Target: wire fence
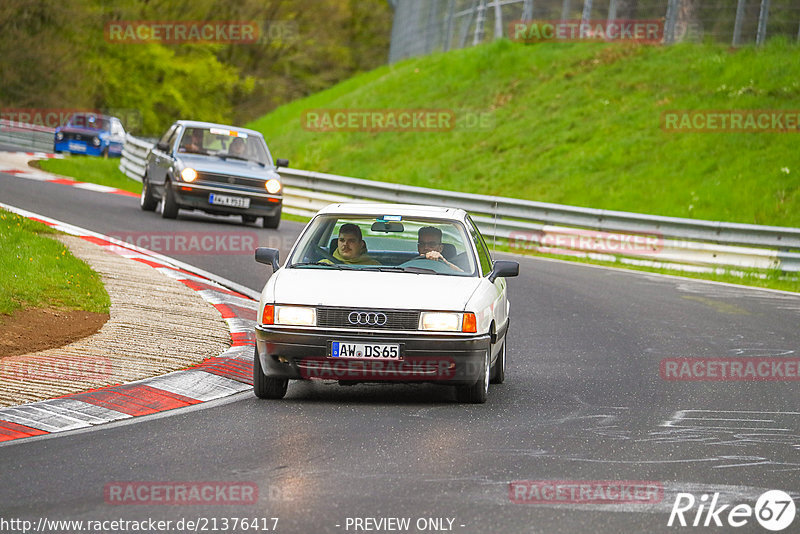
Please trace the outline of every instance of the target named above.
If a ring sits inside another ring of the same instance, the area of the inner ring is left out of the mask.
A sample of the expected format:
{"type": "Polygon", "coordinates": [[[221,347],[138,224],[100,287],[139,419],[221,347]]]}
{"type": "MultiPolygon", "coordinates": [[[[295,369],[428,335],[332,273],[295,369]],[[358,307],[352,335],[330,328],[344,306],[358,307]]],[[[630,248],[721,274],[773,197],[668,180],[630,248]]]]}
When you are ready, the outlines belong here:
{"type": "Polygon", "coordinates": [[[395,9],[389,57],[390,63],[409,57],[471,46],[503,37],[518,38],[513,32],[513,23],[521,21],[572,21],[586,23],[601,21],[659,21],[661,25],[660,42],[666,44],[687,41],[699,42],[709,40],[728,43],[734,46],[763,43],[767,38],[781,35],[791,40],[800,40],[800,1],[796,0],[391,0],[395,9]]]}

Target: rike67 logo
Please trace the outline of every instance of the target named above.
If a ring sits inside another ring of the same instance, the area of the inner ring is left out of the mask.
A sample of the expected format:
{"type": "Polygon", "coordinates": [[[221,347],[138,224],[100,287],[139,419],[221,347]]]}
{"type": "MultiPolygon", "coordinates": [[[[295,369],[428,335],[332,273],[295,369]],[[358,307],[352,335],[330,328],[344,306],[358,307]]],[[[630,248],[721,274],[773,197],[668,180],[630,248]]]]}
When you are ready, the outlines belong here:
{"type": "Polygon", "coordinates": [[[791,496],[782,490],[769,490],[758,497],[754,508],[747,504],[739,504],[732,507],[730,504],[718,505],[719,493],[714,493],[709,501],[709,494],[703,494],[698,501],[692,493],[678,493],[671,511],[667,526],[718,527],[726,526],[736,528],[746,525],[755,517],[756,521],[764,528],[771,531],[781,531],[789,527],[795,519],[796,511],[796,506],[791,496]]]}

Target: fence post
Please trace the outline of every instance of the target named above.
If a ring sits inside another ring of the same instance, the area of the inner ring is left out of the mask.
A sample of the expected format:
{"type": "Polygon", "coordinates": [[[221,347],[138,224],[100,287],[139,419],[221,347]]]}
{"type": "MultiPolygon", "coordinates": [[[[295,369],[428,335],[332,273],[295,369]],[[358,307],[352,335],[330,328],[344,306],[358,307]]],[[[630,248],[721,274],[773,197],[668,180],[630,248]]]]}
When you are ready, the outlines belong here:
{"type": "Polygon", "coordinates": [[[735,23],[733,34],[732,46],[739,46],[741,39],[741,26],[744,15],[744,8],[746,0],[738,0],[737,5],[735,23]]]}
{"type": "Polygon", "coordinates": [[[477,45],[483,41],[484,34],[485,16],[486,4],[487,0],[479,0],[476,10],[477,12],[476,26],[473,39],[473,45],[477,45]]]}
{"type": "Polygon", "coordinates": [[[428,54],[437,48],[437,38],[441,38],[441,33],[438,24],[439,0],[433,0],[429,5],[429,9],[425,32],[425,54],[428,54]]]}
{"type": "Polygon", "coordinates": [[[455,0],[448,0],[448,4],[445,25],[445,41],[443,44],[443,51],[446,52],[450,49],[450,45],[452,38],[453,28],[453,24],[454,8],[455,0]]]}
{"type": "Polygon", "coordinates": [[[523,3],[522,17],[520,18],[523,20],[533,20],[533,0],[524,0],[523,3]]]}
{"type": "Polygon", "coordinates": [[[609,23],[617,18],[617,0],[610,0],[609,2],[609,6],[608,15],[607,19],[609,23]]]}
{"type": "Polygon", "coordinates": [[[581,19],[581,23],[584,24],[588,22],[591,18],[592,0],[584,0],[584,4],[581,19]]]}
{"type": "Polygon", "coordinates": [[[571,10],[571,0],[563,0],[562,7],[561,21],[562,20],[568,20],[569,14],[571,10]]]}
{"type": "Polygon", "coordinates": [[[761,5],[759,16],[757,37],[756,41],[757,45],[762,45],[766,37],[766,29],[770,4],[769,0],[762,0],[761,5]]]}
{"type": "Polygon", "coordinates": [[[494,3],[495,29],[495,33],[494,38],[495,40],[503,38],[503,21],[500,0],[495,0],[494,3]]]}
{"type": "Polygon", "coordinates": [[[668,3],[665,24],[664,44],[672,44],[674,41],[675,26],[677,17],[678,0],[669,0],[668,3]]]}

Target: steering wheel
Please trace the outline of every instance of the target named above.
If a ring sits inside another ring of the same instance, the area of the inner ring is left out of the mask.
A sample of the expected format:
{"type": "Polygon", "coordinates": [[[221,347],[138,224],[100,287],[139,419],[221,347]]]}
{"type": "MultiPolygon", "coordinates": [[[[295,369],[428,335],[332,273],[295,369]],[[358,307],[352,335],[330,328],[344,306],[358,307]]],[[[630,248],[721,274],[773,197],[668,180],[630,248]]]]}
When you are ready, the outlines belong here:
{"type": "Polygon", "coordinates": [[[417,257],[400,264],[399,267],[415,267],[434,270],[438,273],[452,273],[453,269],[446,264],[442,262],[421,257],[417,257]]]}

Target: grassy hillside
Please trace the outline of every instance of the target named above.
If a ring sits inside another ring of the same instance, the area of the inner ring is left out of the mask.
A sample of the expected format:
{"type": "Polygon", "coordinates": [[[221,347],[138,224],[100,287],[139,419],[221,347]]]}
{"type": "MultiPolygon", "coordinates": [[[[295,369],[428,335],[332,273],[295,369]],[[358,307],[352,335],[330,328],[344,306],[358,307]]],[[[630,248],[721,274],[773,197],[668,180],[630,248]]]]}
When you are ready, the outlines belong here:
{"type": "Polygon", "coordinates": [[[800,226],[800,133],[668,133],[660,128],[661,112],[668,110],[711,109],[800,109],[800,47],[777,39],[764,47],[733,50],[723,46],[686,44],[668,47],[579,43],[524,45],[507,41],[410,60],[365,73],[323,92],[288,104],[247,125],[263,132],[275,156],[291,158],[292,167],[407,184],[575,205],[655,214],[772,225],[800,226]],[[303,129],[303,111],[324,108],[334,109],[437,108],[453,110],[459,118],[466,113],[489,113],[490,127],[467,128],[460,126],[449,132],[314,132],[303,129]]]}

